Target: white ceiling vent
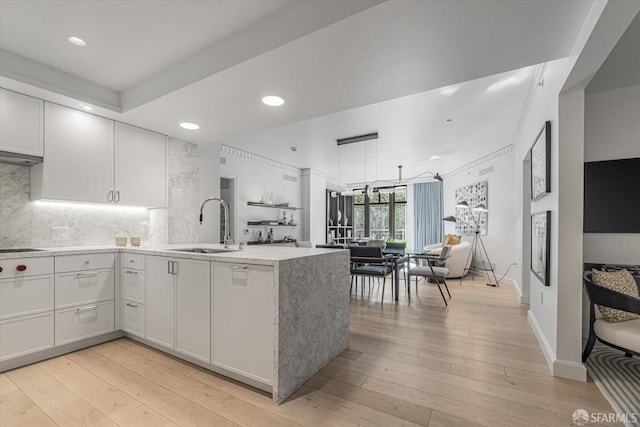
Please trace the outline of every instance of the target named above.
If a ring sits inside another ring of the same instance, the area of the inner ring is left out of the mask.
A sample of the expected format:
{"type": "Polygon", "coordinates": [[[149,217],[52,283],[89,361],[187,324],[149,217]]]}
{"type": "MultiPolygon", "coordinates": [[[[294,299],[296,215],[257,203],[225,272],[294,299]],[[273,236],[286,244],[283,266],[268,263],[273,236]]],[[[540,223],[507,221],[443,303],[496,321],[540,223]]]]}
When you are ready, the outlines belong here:
{"type": "Polygon", "coordinates": [[[298,182],[298,178],[294,176],[284,174],[283,177],[283,178],[285,181],[298,182]]]}
{"type": "Polygon", "coordinates": [[[478,175],[480,176],[488,174],[493,172],[494,168],[495,167],[492,166],[479,170],[478,175]]]}

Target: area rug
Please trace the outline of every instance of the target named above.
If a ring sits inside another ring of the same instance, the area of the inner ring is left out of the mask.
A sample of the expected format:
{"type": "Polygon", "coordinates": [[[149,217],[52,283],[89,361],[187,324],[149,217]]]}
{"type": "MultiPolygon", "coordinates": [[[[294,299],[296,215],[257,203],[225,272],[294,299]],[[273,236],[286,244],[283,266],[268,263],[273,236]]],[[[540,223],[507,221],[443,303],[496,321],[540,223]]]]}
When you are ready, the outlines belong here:
{"type": "Polygon", "coordinates": [[[628,427],[640,427],[640,358],[636,357],[628,358],[620,351],[605,346],[596,346],[593,350],[586,363],[589,374],[599,389],[608,400],[616,412],[623,417],[622,422],[628,427]]]}

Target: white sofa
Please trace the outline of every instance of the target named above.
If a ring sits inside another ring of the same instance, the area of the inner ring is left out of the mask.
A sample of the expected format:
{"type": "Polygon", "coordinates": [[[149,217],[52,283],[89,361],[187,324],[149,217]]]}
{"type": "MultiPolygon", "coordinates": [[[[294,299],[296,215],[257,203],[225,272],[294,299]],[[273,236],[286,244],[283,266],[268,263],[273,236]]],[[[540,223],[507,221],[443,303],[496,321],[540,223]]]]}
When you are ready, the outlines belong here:
{"type": "MultiPolygon", "coordinates": [[[[459,278],[463,276],[470,265],[472,260],[470,255],[471,249],[471,242],[463,241],[458,244],[451,246],[450,257],[446,260],[445,265],[449,270],[448,278],[459,278]]],[[[442,248],[442,244],[438,243],[439,244],[428,245],[423,248],[424,252],[439,254],[442,248]]]]}

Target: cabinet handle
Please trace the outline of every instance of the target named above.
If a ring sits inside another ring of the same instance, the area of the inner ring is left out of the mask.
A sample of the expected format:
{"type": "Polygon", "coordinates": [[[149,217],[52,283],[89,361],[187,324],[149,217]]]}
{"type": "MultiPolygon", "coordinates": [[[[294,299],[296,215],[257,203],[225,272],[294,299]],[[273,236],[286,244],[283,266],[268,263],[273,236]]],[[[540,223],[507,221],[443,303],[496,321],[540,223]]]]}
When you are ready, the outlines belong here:
{"type": "Polygon", "coordinates": [[[168,261],[168,274],[173,274],[172,267],[172,261],[168,261]]]}
{"type": "Polygon", "coordinates": [[[126,303],[126,306],[134,308],[136,308],[139,306],[136,304],[126,303]]]}
{"type": "Polygon", "coordinates": [[[116,203],[120,202],[120,192],[119,190],[115,192],[115,201],[116,203]]]}
{"type": "Polygon", "coordinates": [[[107,201],[109,202],[113,202],[114,200],[114,191],[112,190],[111,189],[108,193],[107,197],[107,201]]]}
{"type": "Polygon", "coordinates": [[[98,275],[98,273],[97,272],[94,272],[90,273],[76,273],[76,278],[89,277],[93,277],[98,275]]]}
{"type": "Polygon", "coordinates": [[[249,267],[247,266],[240,266],[232,265],[231,268],[233,270],[241,270],[245,271],[249,269],[249,267]]]}
{"type": "Polygon", "coordinates": [[[178,263],[176,261],[172,261],[173,265],[172,272],[172,274],[177,275],[178,273],[178,263]]]}
{"type": "Polygon", "coordinates": [[[96,309],[97,307],[96,305],[92,305],[92,306],[78,308],[76,309],[76,313],[78,313],[82,312],[96,309]]]}
{"type": "Polygon", "coordinates": [[[139,274],[138,273],[137,271],[125,270],[125,273],[135,275],[139,274]]]}
{"type": "Polygon", "coordinates": [[[16,268],[17,271],[22,272],[26,271],[27,270],[27,266],[25,265],[18,265],[16,268]]]}
{"type": "Polygon", "coordinates": [[[4,270],[2,269],[4,268],[0,267],[0,273],[4,270]]]}

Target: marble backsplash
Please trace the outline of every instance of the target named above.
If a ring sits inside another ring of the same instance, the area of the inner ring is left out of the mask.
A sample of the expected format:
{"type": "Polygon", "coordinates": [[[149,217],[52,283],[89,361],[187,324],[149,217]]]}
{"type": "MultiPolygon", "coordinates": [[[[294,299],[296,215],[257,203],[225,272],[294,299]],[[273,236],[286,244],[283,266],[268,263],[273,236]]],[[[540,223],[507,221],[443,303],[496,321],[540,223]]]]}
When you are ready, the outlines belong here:
{"type": "Polygon", "coordinates": [[[151,209],[95,204],[74,204],[34,201],[30,200],[30,167],[0,163],[0,248],[23,247],[46,247],[114,244],[114,236],[138,236],[152,244],[194,242],[198,240],[197,229],[199,158],[198,145],[170,139],[168,146],[168,207],[164,209],[151,209]],[[52,227],[68,227],[68,239],[62,240],[53,238],[52,227]]]}

